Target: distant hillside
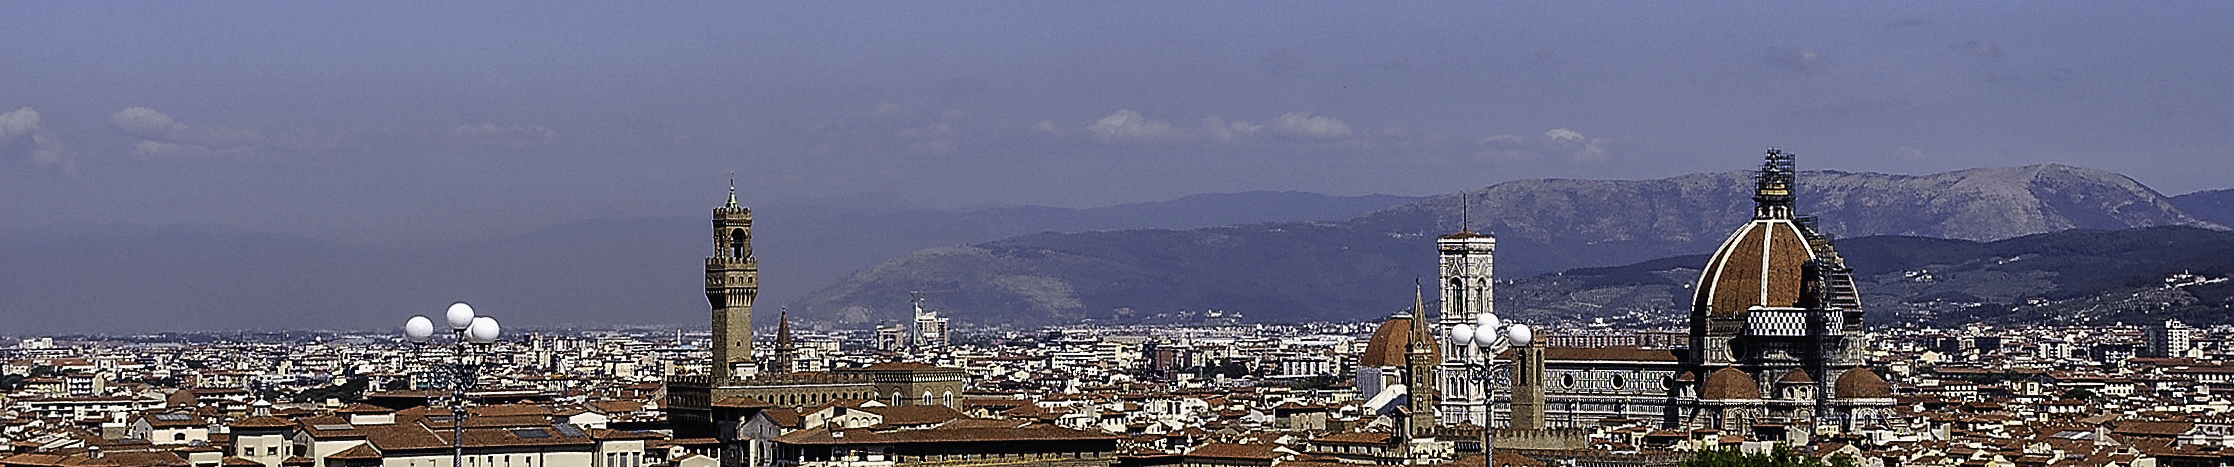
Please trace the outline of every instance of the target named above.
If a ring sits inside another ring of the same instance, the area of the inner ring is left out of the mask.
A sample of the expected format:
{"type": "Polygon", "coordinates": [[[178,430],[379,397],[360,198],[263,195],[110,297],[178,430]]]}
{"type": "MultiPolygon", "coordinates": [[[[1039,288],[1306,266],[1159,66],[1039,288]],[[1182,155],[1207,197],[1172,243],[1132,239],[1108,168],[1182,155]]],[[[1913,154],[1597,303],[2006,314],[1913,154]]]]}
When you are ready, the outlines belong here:
{"type": "Polygon", "coordinates": [[[2169,200],[2181,210],[2200,219],[2225,225],[2234,225],[2234,189],[2222,189],[2196,192],[2173,197],[2169,200]]]}
{"type": "MultiPolygon", "coordinates": [[[[229,329],[385,328],[398,325],[411,314],[437,313],[452,300],[466,300],[513,326],[634,323],[705,323],[701,258],[709,253],[707,217],[587,220],[532,230],[517,236],[438,247],[400,248],[353,246],[307,237],[240,232],[201,226],[74,225],[0,230],[0,334],[229,329]]],[[[756,206],[756,241],[764,272],[762,305],[771,314],[780,305],[889,258],[922,248],[982,242],[1026,233],[1134,228],[1192,228],[1240,223],[1344,218],[1416,199],[1383,195],[1344,197],[1292,192],[1253,192],[1191,196],[1170,201],[1085,209],[1014,206],[934,211],[890,206],[797,203],[756,206]]]]}
{"type": "MultiPolygon", "coordinates": [[[[1738,171],[1636,181],[1521,180],[1396,206],[1340,222],[1269,223],[1187,230],[1156,230],[1030,235],[968,246],[918,251],[874,267],[791,305],[794,317],[855,323],[898,318],[910,290],[953,290],[936,298],[937,304],[964,321],[1029,325],[1089,318],[1110,319],[1121,313],[1163,313],[1186,309],[1222,309],[1261,319],[1354,319],[1375,316],[1405,305],[1412,280],[1435,275],[1432,236],[1457,230],[1469,215],[1474,229],[1499,236],[1498,274],[1510,278],[1583,267],[1621,264],[1668,256],[1705,253],[1752,214],[1751,172],[1738,171]]],[[[1992,240],[2078,228],[2107,230],[2170,225],[2226,230],[2227,226],[2186,215],[2154,190],[2116,173],[2051,164],[2021,167],[1975,169],[1920,176],[1816,171],[1801,174],[1800,212],[1818,216],[1825,231],[1838,236],[1901,235],[1977,240],[1992,240]]]]}
{"type": "MultiPolygon", "coordinates": [[[[2197,324],[2234,323],[2234,280],[2169,287],[2166,280],[2180,274],[2220,280],[2234,274],[2234,233],[2176,226],[2114,231],[2074,230],[1986,242],[1895,236],[1848,238],[1835,246],[1856,270],[1857,283],[1872,324],[1913,323],[1952,325],[1969,322],[2075,324],[2117,322],[2136,323],[2173,317],[2197,324]]],[[[1687,303],[1706,256],[1696,254],[1614,267],[1578,269],[1517,280],[1500,288],[1499,310],[1515,318],[1539,322],[1586,322],[1597,317],[1623,325],[1680,326],[1687,322],[1687,303]]]]}

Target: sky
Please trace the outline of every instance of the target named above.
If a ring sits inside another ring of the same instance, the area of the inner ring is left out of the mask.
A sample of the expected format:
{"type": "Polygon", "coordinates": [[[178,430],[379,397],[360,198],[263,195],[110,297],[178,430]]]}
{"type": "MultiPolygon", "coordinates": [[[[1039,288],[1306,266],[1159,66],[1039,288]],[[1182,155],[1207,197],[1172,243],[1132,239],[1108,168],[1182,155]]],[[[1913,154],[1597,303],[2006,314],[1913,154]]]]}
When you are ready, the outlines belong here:
{"type": "Polygon", "coordinates": [[[1975,167],[2060,163],[2122,172],[2169,195],[2234,186],[2234,2],[1714,2],[1712,8],[1675,2],[911,2],[0,2],[0,226],[108,225],[183,226],[306,235],[364,243],[457,242],[587,219],[702,215],[722,200],[731,176],[747,204],[864,197],[942,208],[988,205],[1096,206],[1253,190],[1429,195],[1536,177],[1633,179],[1748,168],[1771,145],[1799,154],[1802,168],[1920,174],[1975,167]]]}

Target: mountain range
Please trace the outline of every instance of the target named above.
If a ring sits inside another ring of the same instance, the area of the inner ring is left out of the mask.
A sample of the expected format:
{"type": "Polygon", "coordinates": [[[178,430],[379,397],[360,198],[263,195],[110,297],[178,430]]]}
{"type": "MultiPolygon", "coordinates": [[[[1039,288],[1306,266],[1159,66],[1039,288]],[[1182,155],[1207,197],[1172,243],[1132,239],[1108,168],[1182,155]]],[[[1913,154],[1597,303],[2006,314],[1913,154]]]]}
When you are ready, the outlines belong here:
{"type": "MultiPolygon", "coordinates": [[[[463,300],[512,326],[705,323],[701,260],[709,252],[707,216],[592,220],[536,228],[513,236],[440,246],[370,246],[302,236],[238,231],[204,225],[85,224],[0,228],[0,334],[190,330],[361,329],[393,327],[412,314],[438,313],[452,301],[463,300]]],[[[1080,209],[1031,206],[925,209],[877,199],[782,200],[756,208],[756,248],[765,269],[761,301],[771,319],[780,305],[897,255],[928,247],[973,243],[1036,232],[1131,228],[1192,228],[1239,223],[1344,218],[1417,199],[1390,195],[1338,196],[1292,192],[1250,192],[1190,196],[1167,201],[1080,209]]],[[[722,200],[709,198],[706,214],[722,200]]]]}
{"type": "MultiPolygon", "coordinates": [[[[2112,231],[2079,229],[1987,242],[1900,236],[1872,236],[1844,240],[1836,247],[1852,267],[1870,324],[1952,326],[1970,322],[2073,325],[2113,322],[2137,323],[2174,317],[2198,325],[2234,323],[2234,280],[2234,233],[2185,227],[2152,227],[2112,231]]],[[[1682,326],[1688,320],[1688,302],[1707,256],[1687,255],[1612,267],[1584,268],[1518,279],[1502,284],[1498,304],[1503,314],[1532,322],[1585,322],[1600,320],[1619,325],[1646,327],[1682,326]]]]}
{"type": "MultiPolygon", "coordinates": [[[[1432,237],[1467,227],[1499,236],[1499,272],[1508,298],[1522,298],[1536,275],[1704,253],[1750,214],[1750,173],[1740,171],[1632,181],[1524,180],[1428,198],[1266,192],[1191,196],[1170,201],[1085,209],[1009,206],[935,210],[880,203],[774,203],[756,207],[756,248],[762,260],[761,324],[785,308],[808,325],[859,327],[861,323],[896,319],[907,309],[908,291],[926,291],[929,302],[964,323],[1029,325],[1230,311],[1252,320],[1372,319],[1409,304],[1409,282],[1434,275],[1432,237]]],[[[589,220],[533,229],[517,235],[443,246],[367,246],[307,237],[190,226],[88,224],[0,229],[0,334],[226,329],[383,329],[462,299],[515,327],[622,324],[704,325],[699,259],[708,252],[705,217],[589,220]]],[[[2117,230],[2161,225],[2221,230],[2234,219],[2234,189],[2167,197],[2118,174],[2055,164],[1916,175],[1807,171],[1801,178],[1802,213],[1818,215],[1825,230],[1848,238],[1890,234],[1984,242],[2073,229],[2117,230]]],[[[1560,292],[1562,297],[1619,294],[1619,288],[1596,287],[1560,292]]],[[[1972,292],[1988,304],[2004,299],[1972,292]]],[[[1871,304],[1905,303],[1907,295],[1871,304]]],[[[1949,294],[1942,303],[1972,303],[1949,294]]]]}
{"type": "MultiPolygon", "coordinates": [[[[794,317],[842,323],[899,320],[910,291],[936,291],[930,301],[962,321],[1028,325],[1215,310],[1263,319],[1360,319],[1376,317],[1409,305],[1409,282],[1435,276],[1433,237],[1465,228],[1497,235],[1499,277],[1520,278],[1576,268],[1616,265],[1709,251],[1752,215],[1752,172],[1736,171],[1634,181],[1523,180],[1419,200],[1339,221],[1274,222],[1182,230],[1155,229],[1033,234],[977,244],[920,250],[863,271],[790,306],[794,317]]],[[[1984,168],[1923,175],[1807,171],[1799,176],[1799,213],[1816,216],[1823,231],[1838,237],[1893,235],[1969,241],[1989,241],[2074,229],[2117,230],[2161,225],[2226,231],[2227,225],[2186,212],[2172,199],[2117,173],[2053,164],[2018,167],[1984,168]]],[[[2225,198],[2221,192],[2203,192],[2185,202],[2206,207],[2225,198]]]]}

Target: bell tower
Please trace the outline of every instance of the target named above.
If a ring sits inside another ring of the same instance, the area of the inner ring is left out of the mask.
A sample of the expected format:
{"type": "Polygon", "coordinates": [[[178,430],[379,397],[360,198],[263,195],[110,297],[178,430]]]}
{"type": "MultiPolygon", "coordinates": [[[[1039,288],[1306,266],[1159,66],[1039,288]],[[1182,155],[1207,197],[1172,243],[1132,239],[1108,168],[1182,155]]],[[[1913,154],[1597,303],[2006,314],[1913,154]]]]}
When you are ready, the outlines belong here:
{"type": "Polygon", "coordinates": [[[739,206],[732,179],[727,205],[714,209],[712,221],[713,255],[706,258],[706,294],[711,307],[711,324],[713,339],[713,374],[717,385],[737,379],[753,376],[756,372],[753,355],[752,305],[757,295],[757,262],[751,247],[751,209],[739,206]]]}

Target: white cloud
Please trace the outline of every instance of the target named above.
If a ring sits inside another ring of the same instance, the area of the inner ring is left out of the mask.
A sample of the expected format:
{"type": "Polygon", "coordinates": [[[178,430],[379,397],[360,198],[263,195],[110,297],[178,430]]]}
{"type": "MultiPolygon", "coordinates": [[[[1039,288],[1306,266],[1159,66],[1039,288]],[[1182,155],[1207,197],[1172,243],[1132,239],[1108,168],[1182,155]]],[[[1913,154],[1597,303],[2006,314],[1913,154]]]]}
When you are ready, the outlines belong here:
{"type": "Polygon", "coordinates": [[[1562,157],[1579,164],[1604,164],[1612,159],[1612,142],[1603,138],[1591,138],[1578,131],[1566,128],[1553,128],[1536,137],[1528,137],[1510,134],[1500,134],[1482,139],[1478,143],[1484,148],[1478,156],[1497,159],[1525,160],[1562,157]]]}
{"type": "Polygon", "coordinates": [[[953,132],[953,125],[945,122],[938,122],[923,127],[902,129],[899,133],[899,136],[910,139],[919,139],[943,136],[953,132]]]}
{"type": "Polygon", "coordinates": [[[1166,121],[1150,119],[1137,112],[1126,109],[1122,109],[1085,127],[1086,131],[1105,141],[1164,141],[1182,139],[1187,135],[1166,121]]]}
{"type": "Polygon", "coordinates": [[[262,135],[253,130],[193,125],[181,123],[167,115],[148,107],[130,107],[112,114],[109,119],[112,125],[126,135],[158,143],[164,143],[165,150],[158,152],[143,151],[147,145],[136,147],[135,152],[143,154],[168,154],[184,152],[191,150],[243,150],[259,146],[263,141],[262,135]]]}
{"type": "Polygon", "coordinates": [[[518,126],[502,126],[491,123],[485,123],[480,125],[461,125],[453,129],[451,133],[457,142],[470,146],[521,148],[548,146],[555,143],[555,131],[544,127],[532,125],[518,126]]]}
{"type": "Polygon", "coordinates": [[[1202,120],[1202,125],[1207,133],[1214,139],[1221,140],[1232,140],[1235,134],[1225,121],[1215,116],[1207,116],[1202,120]]]}
{"type": "Polygon", "coordinates": [[[1771,48],[1763,60],[1768,64],[1801,72],[1810,71],[1821,67],[1827,62],[1827,57],[1822,53],[1814,50],[1802,48],[1771,48]]]}
{"type": "Polygon", "coordinates": [[[882,117],[897,117],[904,116],[908,113],[908,109],[904,105],[893,102],[887,101],[874,106],[867,111],[870,115],[882,117]]]}
{"type": "Polygon", "coordinates": [[[1030,127],[1031,130],[1051,135],[1061,135],[1063,133],[1055,123],[1050,120],[1043,120],[1030,127]]]}
{"type": "Polygon", "coordinates": [[[1319,139],[1343,139],[1352,137],[1355,133],[1350,125],[1332,117],[1312,115],[1306,112],[1290,112],[1280,116],[1272,125],[1273,129],[1284,134],[1319,139]]]}
{"type": "Polygon", "coordinates": [[[6,144],[11,143],[22,137],[30,135],[40,128],[41,116],[36,110],[30,107],[25,107],[16,110],[0,114],[0,144],[6,144]]]}
{"type": "Polygon", "coordinates": [[[130,107],[112,114],[109,119],[110,123],[126,135],[146,139],[168,139],[171,133],[184,127],[169,116],[148,107],[130,107]]]}
{"type": "Polygon", "coordinates": [[[1230,128],[1233,133],[1240,134],[1253,135],[1261,132],[1265,129],[1265,125],[1253,124],[1246,122],[1236,121],[1229,124],[1230,128]]]}
{"type": "Polygon", "coordinates": [[[1951,44],[1950,49],[1969,53],[1980,57],[1991,58],[2001,58],[2003,55],[2003,51],[1998,45],[1976,40],[1966,42],[1952,45],[1951,44]]]}
{"type": "Polygon", "coordinates": [[[34,108],[26,107],[0,114],[0,155],[14,155],[17,147],[28,147],[28,158],[39,165],[62,167],[66,171],[72,168],[62,157],[62,146],[57,138],[42,126],[42,117],[34,108]]]}
{"type": "Polygon", "coordinates": [[[1602,164],[1610,161],[1611,157],[1607,147],[1608,143],[1605,139],[1591,139],[1572,155],[1574,162],[1586,164],[1602,164]]]}
{"type": "Polygon", "coordinates": [[[185,152],[191,149],[187,146],[182,144],[152,140],[142,140],[134,145],[134,154],[155,156],[176,154],[185,152]]]}
{"type": "Polygon", "coordinates": [[[1894,158],[1903,161],[1919,161],[1927,159],[1928,155],[1916,148],[1905,146],[1901,146],[1896,149],[1894,153],[1894,158]]]}
{"type": "Polygon", "coordinates": [[[1554,143],[1563,144],[1586,142],[1588,138],[1576,131],[1564,128],[1555,128],[1545,132],[1544,136],[1554,143]]]}

